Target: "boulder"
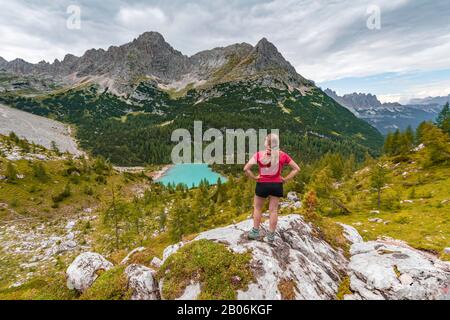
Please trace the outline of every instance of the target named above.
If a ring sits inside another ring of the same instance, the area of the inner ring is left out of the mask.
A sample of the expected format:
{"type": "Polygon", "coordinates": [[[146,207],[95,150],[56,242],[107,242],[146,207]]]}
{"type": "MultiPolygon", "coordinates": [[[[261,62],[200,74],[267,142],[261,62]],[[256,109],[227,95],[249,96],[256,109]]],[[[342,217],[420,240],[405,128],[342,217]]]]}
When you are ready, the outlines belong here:
{"type": "MultiPolygon", "coordinates": [[[[248,241],[247,232],[252,228],[252,221],[248,220],[232,225],[207,231],[200,234],[192,241],[206,239],[227,245],[231,251],[238,253],[251,252],[252,258],[250,265],[256,279],[255,283],[251,283],[246,290],[237,292],[237,299],[282,299],[278,286],[281,280],[288,278],[295,282],[295,299],[334,299],[348,262],[342,251],[334,248],[318,236],[318,232],[298,214],[284,216],[280,216],[274,246],[262,241],[248,241]]],[[[200,292],[198,283],[191,283],[180,297],[192,299],[196,298],[200,292]]],[[[170,246],[164,252],[164,260],[174,251],[174,247],[170,246]]],[[[262,233],[267,232],[267,223],[261,226],[262,233]]],[[[164,279],[161,279],[159,287],[162,288],[164,279]]]]}
{"type": "Polygon", "coordinates": [[[142,265],[135,264],[131,264],[126,268],[124,272],[126,277],[128,281],[128,287],[132,292],[131,300],[159,300],[160,297],[159,292],[158,284],[154,277],[155,271],[149,268],[142,265]]]}
{"type": "Polygon", "coordinates": [[[397,241],[393,242],[379,240],[352,244],[350,249],[351,257],[349,265],[350,286],[353,293],[352,298],[359,299],[412,299],[417,300],[440,299],[450,299],[448,288],[450,281],[450,263],[441,261],[433,256],[410,247],[397,241]]]}
{"type": "Polygon", "coordinates": [[[82,292],[91,286],[98,276],[98,272],[102,270],[108,270],[113,267],[113,264],[107,260],[101,255],[97,253],[91,252],[85,252],[76,257],[74,261],[71,263],[66,272],[67,280],[67,287],[82,292]]]}
{"type": "Polygon", "coordinates": [[[286,197],[287,199],[294,202],[299,201],[299,199],[296,192],[292,191],[288,192],[288,193],[286,197]]]}
{"type": "Polygon", "coordinates": [[[158,268],[160,268],[162,265],[162,260],[157,257],[153,257],[153,258],[150,263],[153,267],[158,268]]]}
{"type": "Polygon", "coordinates": [[[353,244],[355,243],[359,243],[363,242],[363,238],[361,236],[355,228],[351,226],[343,224],[340,223],[343,229],[345,238],[351,243],[353,244]]]}

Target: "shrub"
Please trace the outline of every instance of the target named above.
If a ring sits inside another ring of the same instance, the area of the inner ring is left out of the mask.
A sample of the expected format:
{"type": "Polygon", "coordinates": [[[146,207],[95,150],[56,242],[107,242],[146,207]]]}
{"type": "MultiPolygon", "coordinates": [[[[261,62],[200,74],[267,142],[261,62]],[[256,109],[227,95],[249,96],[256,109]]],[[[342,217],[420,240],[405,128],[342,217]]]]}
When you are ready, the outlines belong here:
{"type": "Polygon", "coordinates": [[[52,199],[55,204],[60,202],[69,197],[71,194],[70,184],[66,184],[66,185],[63,191],[60,193],[52,197],[52,199]]]}
{"type": "Polygon", "coordinates": [[[91,196],[95,193],[94,192],[91,186],[86,185],[84,188],[84,193],[87,195],[91,196]]]}
{"type": "Polygon", "coordinates": [[[6,168],[5,176],[7,177],[9,183],[10,182],[15,182],[17,179],[17,175],[18,173],[15,167],[12,163],[13,162],[8,162],[6,168]]]}
{"type": "Polygon", "coordinates": [[[35,162],[32,164],[33,176],[39,180],[39,181],[44,182],[48,181],[49,178],[44,166],[43,165],[41,162],[35,162]]]}

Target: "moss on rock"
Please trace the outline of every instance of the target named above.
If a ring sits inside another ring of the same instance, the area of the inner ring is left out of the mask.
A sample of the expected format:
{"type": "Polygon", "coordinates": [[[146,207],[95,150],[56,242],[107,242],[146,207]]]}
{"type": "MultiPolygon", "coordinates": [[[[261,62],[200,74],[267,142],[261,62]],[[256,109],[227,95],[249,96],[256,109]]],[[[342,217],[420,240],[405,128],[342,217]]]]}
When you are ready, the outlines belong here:
{"type": "Polygon", "coordinates": [[[201,292],[197,299],[235,299],[237,295],[237,290],[246,288],[254,279],[250,266],[251,254],[247,253],[239,254],[231,252],[225,245],[206,240],[198,240],[190,243],[186,245],[167,259],[159,271],[157,277],[159,279],[164,278],[162,292],[162,296],[167,299],[174,299],[181,296],[188,285],[194,282],[200,282],[201,292]]]}
{"type": "Polygon", "coordinates": [[[130,295],[127,289],[127,282],[126,278],[124,274],[124,266],[118,266],[106,271],[102,272],[90,288],[87,289],[80,297],[80,299],[85,300],[124,300],[129,299],[130,295]]]}

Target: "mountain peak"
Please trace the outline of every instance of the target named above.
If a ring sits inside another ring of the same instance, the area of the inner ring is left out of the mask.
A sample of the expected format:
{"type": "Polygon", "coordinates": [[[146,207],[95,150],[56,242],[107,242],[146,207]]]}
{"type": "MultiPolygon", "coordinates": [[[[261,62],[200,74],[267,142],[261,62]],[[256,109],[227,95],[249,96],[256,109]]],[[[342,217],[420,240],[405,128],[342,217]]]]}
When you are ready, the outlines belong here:
{"type": "Polygon", "coordinates": [[[267,40],[268,39],[264,37],[260,40],[259,40],[255,47],[255,51],[260,52],[263,54],[270,55],[274,55],[279,54],[280,56],[282,55],[279,53],[277,48],[274,44],[267,40]]]}
{"type": "Polygon", "coordinates": [[[0,66],[2,66],[8,63],[8,61],[1,57],[0,58],[0,66]]]}
{"type": "Polygon", "coordinates": [[[135,41],[141,42],[152,43],[166,43],[165,39],[164,38],[160,33],[153,31],[149,31],[143,33],[136,38],[135,41]]]}
{"type": "Polygon", "coordinates": [[[149,31],[141,34],[131,42],[118,46],[112,46],[107,49],[89,49],[80,58],[70,54],[65,56],[63,60],[52,63],[29,64],[20,59],[7,63],[0,61],[6,70],[19,73],[38,73],[56,75],[75,81],[87,76],[106,77],[111,80],[110,87],[121,93],[130,90],[135,80],[147,76],[155,77],[163,85],[169,85],[189,78],[198,82],[213,84],[221,81],[225,82],[246,79],[263,79],[265,85],[270,86],[275,85],[295,87],[309,86],[313,83],[308,81],[298,74],[293,66],[284,58],[275,45],[264,37],[254,46],[247,43],[236,44],[200,52],[190,57],[184,55],[169,44],[159,32],[149,31]]]}

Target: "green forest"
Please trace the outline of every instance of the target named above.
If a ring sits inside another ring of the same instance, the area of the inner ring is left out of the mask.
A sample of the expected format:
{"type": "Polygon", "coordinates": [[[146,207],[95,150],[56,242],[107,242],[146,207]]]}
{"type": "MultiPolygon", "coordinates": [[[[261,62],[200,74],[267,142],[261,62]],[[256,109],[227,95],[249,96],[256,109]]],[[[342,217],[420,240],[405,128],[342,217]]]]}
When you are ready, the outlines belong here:
{"type": "Polygon", "coordinates": [[[227,128],[234,129],[255,129],[268,128],[279,129],[284,149],[303,162],[311,162],[318,159],[326,153],[340,153],[345,156],[353,154],[359,160],[363,160],[367,152],[373,156],[379,155],[383,139],[379,132],[330,98],[319,89],[315,88],[303,94],[296,90],[292,91],[258,87],[250,81],[222,84],[209,89],[197,90],[191,89],[185,95],[176,97],[155,87],[152,83],[141,82],[133,94],[126,99],[111,94],[106,90],[100,91],[96,86],[86,86],[37,97],[18,96],[11,93],[0,95],[0,102],[33,113],[76,125],[77,129],[76,135],[81,147],[96,156],[102,156],[117,165],[129,166],[170,163],[170,151],[175,144],[171,141],[171,133],[178,128],[186,128],[192,132],[194,121],[202,121],[204,130],[216,128],[224,132],[227,128]]]}

